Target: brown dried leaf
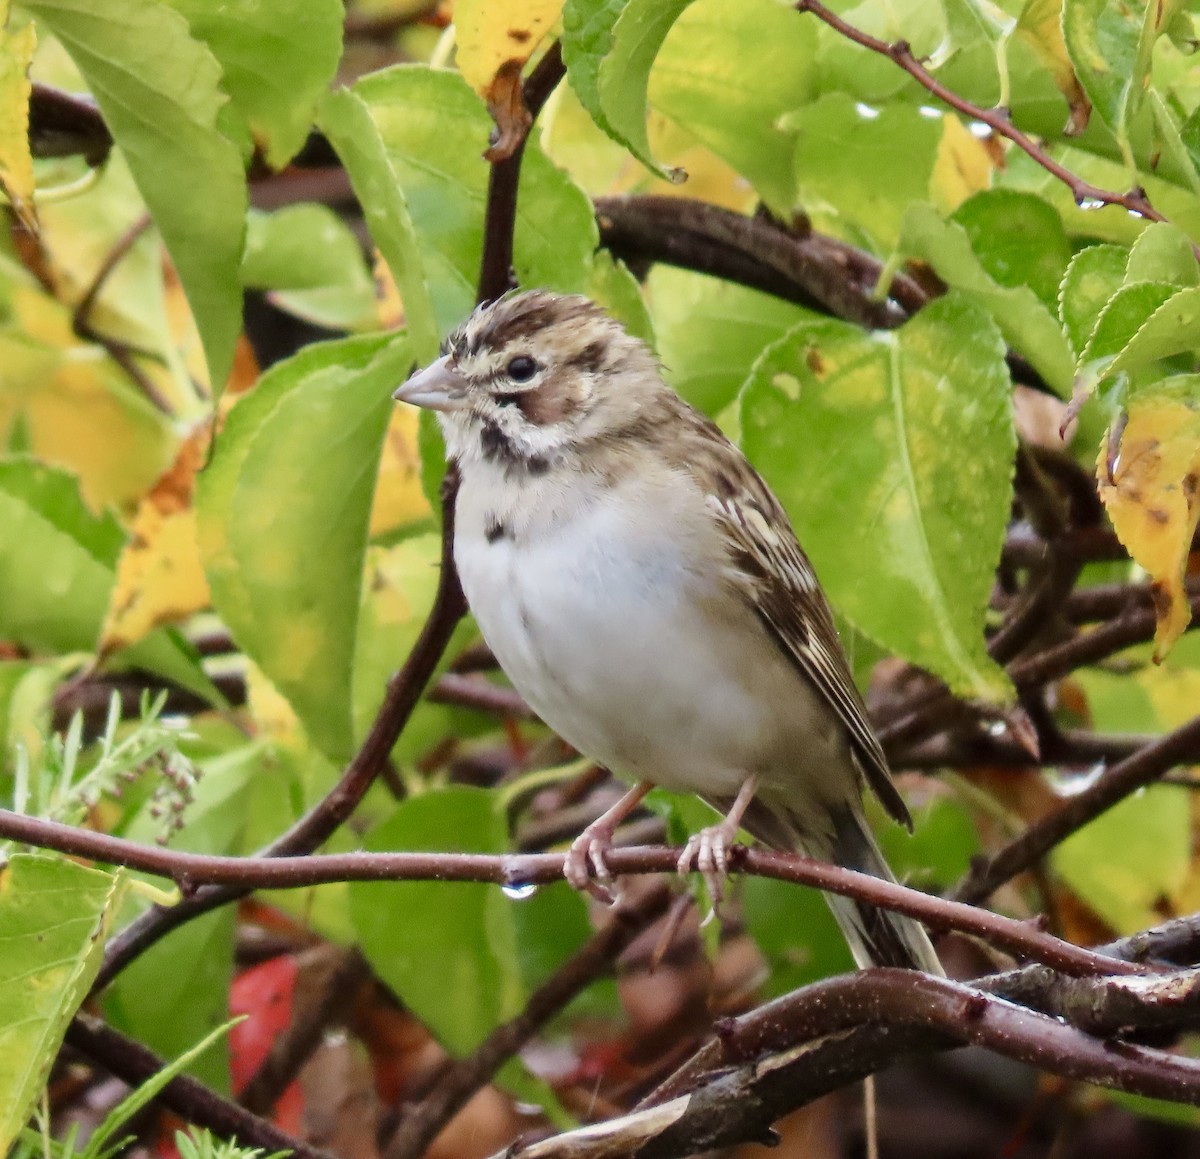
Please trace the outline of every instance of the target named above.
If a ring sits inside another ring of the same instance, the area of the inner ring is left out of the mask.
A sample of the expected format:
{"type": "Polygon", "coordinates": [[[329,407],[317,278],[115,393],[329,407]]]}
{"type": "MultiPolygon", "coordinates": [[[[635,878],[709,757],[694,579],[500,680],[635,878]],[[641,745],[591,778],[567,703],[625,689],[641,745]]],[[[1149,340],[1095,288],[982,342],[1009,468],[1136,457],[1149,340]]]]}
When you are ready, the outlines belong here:
{"type": "Polygon", "coordinates": [[[491,164],[509,159],[522,144],[532,123],[532,117],[524,102],[521,80],[522,61],[514,59],[503,62],[484,94],[489,112],[498,127],[492,143],[482,156],[491,164]]]}

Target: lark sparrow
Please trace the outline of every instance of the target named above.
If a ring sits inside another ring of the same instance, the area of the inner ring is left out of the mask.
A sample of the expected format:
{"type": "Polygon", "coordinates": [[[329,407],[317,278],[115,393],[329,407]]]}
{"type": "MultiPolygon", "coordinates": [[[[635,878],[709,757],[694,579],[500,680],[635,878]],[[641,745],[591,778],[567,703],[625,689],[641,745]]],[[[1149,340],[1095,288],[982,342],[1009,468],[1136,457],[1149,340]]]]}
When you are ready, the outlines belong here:
{"type": "MultiPolygon", "coordinates": [[[[436,411],[450,457],[460,468],[454,553],[463,588],[482,634],[515,687],[546,723],[583,754],[639,783],[571,845],[566,875],[578,888],[610,880],[604,859],[615,828],[653,784],[698,793],[726,819],[692,838],[679,862],[682,873],[696,866],[718,890],[739,825],[766,843],[891,878],[862,813],[862,783],[869,783],[893,818],[912,827],[848,669],[824,595],[778,501],[736,446],[665,384],[653,353],[590,300],[536,291],[507,296],[478,310],[445,342],[443,355],[396,390],[395,398],[436,411]]],[[[830,904],[860,965],[883,964],[941,972],[933,946],[917,922],[833,895],[830,904]]]]}

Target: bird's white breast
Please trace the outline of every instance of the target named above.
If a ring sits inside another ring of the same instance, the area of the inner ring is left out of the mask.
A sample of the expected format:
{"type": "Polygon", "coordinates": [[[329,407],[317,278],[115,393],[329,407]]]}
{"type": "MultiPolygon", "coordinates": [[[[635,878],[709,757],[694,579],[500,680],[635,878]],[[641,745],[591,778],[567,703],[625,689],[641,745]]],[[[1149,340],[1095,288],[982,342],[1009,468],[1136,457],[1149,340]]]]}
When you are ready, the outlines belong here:
{"type": "Polygon", "coordinates": [[[720,548],[702,497],[671,477],[615,486],[558,479],[559,471],[516,488],[500,474],[476,464],[465,476],[459,499],[455,551],[464,590],[482,633],[513,684],[542,719],[587,756],[628,775],[711,795],[732,795],[748,772],[794,776],[797,741],[812,738],[812,724],[823,715],[813,696],[762,631],[751,611],[732,597],[722,583],[720,548]]]}

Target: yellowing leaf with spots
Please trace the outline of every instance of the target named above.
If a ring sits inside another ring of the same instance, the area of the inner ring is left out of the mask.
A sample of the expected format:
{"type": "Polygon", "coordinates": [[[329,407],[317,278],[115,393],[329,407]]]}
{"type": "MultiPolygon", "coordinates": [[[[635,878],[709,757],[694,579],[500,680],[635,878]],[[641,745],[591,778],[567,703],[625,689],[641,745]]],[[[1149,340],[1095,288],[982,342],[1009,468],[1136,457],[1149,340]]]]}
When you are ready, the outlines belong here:
{"type": "Polygon", "coordinates": [[[1171,388],[1133,398],[1109,474],[1111,452],[1107,442],[1101,448],[1098,469],[1100,494],[1122,544],[1151,577],[1157,617],[1154,658],[1160,662],[1189,624],[1192,615],[1183,583],[1191,541],[1200,515],[1200,376],[1190,375],[1171,379],[1171,388]]]}
{"type": "Polygon", "coordinates": [[[116,582],[101,637],[100,650],[103,654],[140,639],[161,624],[176,622],[209,605],[209,590],[199,556],[192,499],[195,477],[205,457],[209,430],[205,424],[185,440],[174,463],[140,502],[131,530],[131,537],[118,561],[116,582]]]}
{"type": "Polygon", "coordinates": [[[560,16],[563,0],[457,0],[454,17],[457,34],[457,64],[464,77],[479,94],[487,98],[493,81],[502,70],[518,71],[560,16]]]}
{"type": "Polygon", "coordinates": [[[15,29],[10,26],[7,0],[0,0],[0,185],[20,219],[30,231],[37,231],[37,219],[33,199],[35,183],[28,138],[29,106],[31,90],[28,71],[36,45],[36,32],[31,22],[15,29]]]}

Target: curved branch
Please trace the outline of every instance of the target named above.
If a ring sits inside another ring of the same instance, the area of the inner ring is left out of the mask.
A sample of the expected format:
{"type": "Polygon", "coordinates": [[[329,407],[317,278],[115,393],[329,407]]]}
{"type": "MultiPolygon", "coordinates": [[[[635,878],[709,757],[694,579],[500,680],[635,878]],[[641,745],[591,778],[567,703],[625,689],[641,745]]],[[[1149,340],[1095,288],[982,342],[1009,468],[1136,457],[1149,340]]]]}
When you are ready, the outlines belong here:
{"type": "Polygon", "coordinates": [[[973,1044],[1055,1074],[1135,1093],[1200,1105],[1200,1061],[1159,1051],[1095,1038],[1055,1019],[952,981],[898,970],[872,969],[814,984],[719,1026],[715,1037],[629,1115],[506,1151],[506,1159],[606,1159],[615,1154],[644,1159],[675,1159],[748,1141],[772,1142],[771,1122],[824,1094],[881,1069],[905,1056],[973,1044]]]}

